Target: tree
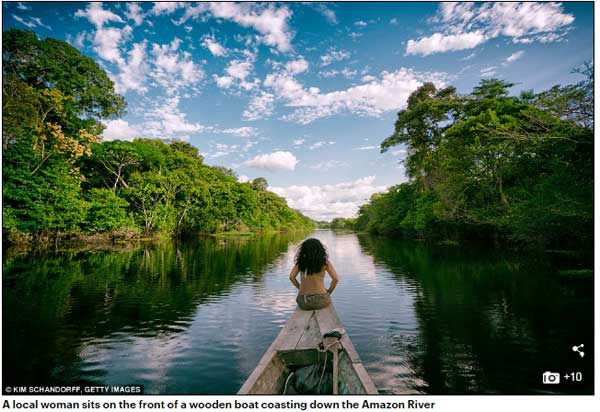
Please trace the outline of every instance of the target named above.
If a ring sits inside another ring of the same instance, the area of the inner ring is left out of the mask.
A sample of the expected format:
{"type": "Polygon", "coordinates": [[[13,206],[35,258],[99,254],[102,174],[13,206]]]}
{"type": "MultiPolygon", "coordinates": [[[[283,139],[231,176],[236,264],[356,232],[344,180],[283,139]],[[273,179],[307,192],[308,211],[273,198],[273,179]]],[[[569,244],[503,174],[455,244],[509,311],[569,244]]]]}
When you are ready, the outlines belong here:
{"type": "Polygon", "coordinates": [[[409,183],[390,188],[387,193],[374,195],[368,204],[360,208],[355,227],[383,234],[451,238],[472,238],[503,239],[563,247],[567,244],[580,246],[591,244],[593,213],[593,67],[588,64],[579,70],[587,79],[573,85],[557,86],[538,94],[526,90],[519,96],[510,96],[511,83],[496,79],[484,79],[468,95],[458,95],[452,87],[437,90],[433,84],[425,84],[410,95],[406,109],[399,112],[393,135],[382,141],[382,152],[398,144],[406,144],[408,154],[405,160],[409,183]]]}
{"type": "Polygon", "coordinates": [[[266,191],[268,187],[268,183],[266,179],[262,177],[258,177],[252,181],[251,186],[257,190],[264,191],[266,191]]]}

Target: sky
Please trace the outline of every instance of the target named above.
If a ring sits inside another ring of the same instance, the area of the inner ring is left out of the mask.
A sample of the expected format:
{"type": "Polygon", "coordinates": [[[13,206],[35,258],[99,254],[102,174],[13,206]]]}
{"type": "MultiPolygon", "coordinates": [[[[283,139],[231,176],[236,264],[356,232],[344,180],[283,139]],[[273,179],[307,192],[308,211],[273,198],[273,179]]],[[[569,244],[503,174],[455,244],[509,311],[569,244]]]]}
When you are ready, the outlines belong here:
{"type": "Polygon", "coordinates": [[[542,91],[556,84],[568,84],[582,80],[571,70],[593,59],[593,2],[503,3],[402,2],[388,3],[213,3],[191,2],[3,2],[3,27],[33,30],[40,38],[51,37],[67,41],[83,53],[95,59],[115,83],[116,90],[126,98],[129,106],[125,117],[104,121],[103,140],[129,140],[140,137],[187,140],[199,149],[208,164],[232,168],[241,182],[264,176],[271,190],[285,198],[290,206],[317,220],[353,216],[373,193],[385,191],[387,187],[407,181],[402,162],[407,148],[398,145],[382,155],[378,145],[392,133],[398,111],[405,108],[408,95],[427,80],[439,86],[455,85],[460,93],[468,93],[484,78],[498,78],[515,83],[514,93],[527,89],[542,91]]]}

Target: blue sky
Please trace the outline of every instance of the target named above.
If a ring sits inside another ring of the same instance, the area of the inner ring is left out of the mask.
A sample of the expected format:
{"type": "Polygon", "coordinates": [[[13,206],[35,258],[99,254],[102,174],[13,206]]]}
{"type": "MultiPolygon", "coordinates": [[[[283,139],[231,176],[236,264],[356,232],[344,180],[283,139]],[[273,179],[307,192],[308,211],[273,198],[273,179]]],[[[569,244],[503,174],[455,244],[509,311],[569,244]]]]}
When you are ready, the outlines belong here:
{"type": "Polygon", "coordinates": [[[425,81],[456,86],[460,92],[467,93],[483,78],[495,77],[517,83],[514,92],[524,89],[544,90],[556,84],[574,83],[580,79],[570,71],[593,57],[593,3],[416,3],[263,3],[3,2],[3,28],[33,29],[39,36],[63,39],[96,60],[109,74],[128,103],[128,115],[105,123],[104,139],[130,140],[138,136],[185,139],[199,148],[207,164],[231,167],[242,180],[263,176],[269,181],[270,189],[286,198],[291,206],[318,220],[352,216],[371,194],[407,180],[401,162],[407,152],[401,146],[382,155],[377,148],[382,140],[391,134],[398,110],[404,109],[408,95],[425,81]]]}

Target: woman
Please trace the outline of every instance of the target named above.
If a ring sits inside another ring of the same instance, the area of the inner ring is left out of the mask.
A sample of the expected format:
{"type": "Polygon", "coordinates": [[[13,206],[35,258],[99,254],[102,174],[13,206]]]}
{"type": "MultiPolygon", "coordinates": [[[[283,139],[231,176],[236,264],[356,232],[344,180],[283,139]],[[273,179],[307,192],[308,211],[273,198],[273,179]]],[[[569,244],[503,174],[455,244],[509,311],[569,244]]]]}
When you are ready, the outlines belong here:
{"type": "Polygon", "coordinates": [[[329,260],[325,247],[318,239],[311,238],[304,241],[301,245],[295,257],[295,264],[290,273],[289,277],[294,286],[300,290],[296,300],[300,308],[304,310],[309,310],[320,309],[327,306],[332,302],[330,296],[338,282],[338,276],[333,266],[329,260]],[[329,288],[325,289],[324,279],[326,270],[332,279],[329,288]],[[296,279],[299,272],[301,277],[301,283],[296,279]]]}

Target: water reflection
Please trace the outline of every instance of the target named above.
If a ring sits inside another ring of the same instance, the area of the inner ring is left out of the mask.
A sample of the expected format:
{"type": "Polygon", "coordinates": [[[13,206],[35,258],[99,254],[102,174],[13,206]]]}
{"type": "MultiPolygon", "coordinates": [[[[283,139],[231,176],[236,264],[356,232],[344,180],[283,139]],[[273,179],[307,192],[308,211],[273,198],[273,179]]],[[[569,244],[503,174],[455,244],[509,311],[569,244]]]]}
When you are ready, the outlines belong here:
{"type": "Polygon", "coordinates": [[[413,340],[392,339],[393,353],[404,354],[412,372],[414,381],[408,387],[416,392],[441,394],[496,393],[591,393],[593,386],[593,358],[582,362],[572,356],[570,349],[572,341],[593,342],[593,291],[589,281],[560,279],[556,273],[556,266],[548,263],[546,256],[508,256],[499,251],[472,247],[468,249],[434,247],[416,242],[393,241],[361,236],[360,241],[364,251],[386,266],[400,288],[410,284],[417,321],[418,335],[413,340]],[[550,388],[542,384],[541,375],[545,370],[568,371],[575,367],[591,378],[583,385],[566,385],[550,388]]]}
{"type": "MultiPolygon", "coordinates": [[[[298,244],[308,234],[290,233],[251,238],[200,239],[133,246],[116,250],[87,250],[46,253],[5,254],[3,265],[3,379],[6,384],[57,384],[61,383],[144,384],[148,393],[195,394],[235,393],[295,309],[295,290],[287,279],[298,244]]],[[[341,278],[333,299],[345,327],[378,388],[384,393],[531,393],[550,392],[541,382],[541,373],[547,370],[584,372],[585,385],[552,387],[554,393],[592,393],[593,352],[587,350],[584,362],[569,350],[574,343],[593,347],[593,289],[589,282],[556,277],[557,262],[547,263],[546,258],[503,255],[496,250],[434,247],[418,242],[404,242],[319,229],[309,236],[320,238],[327,245],[330,257],[341,278]]]]}

